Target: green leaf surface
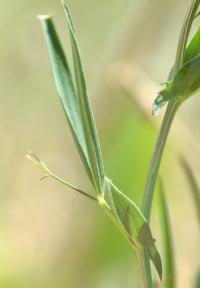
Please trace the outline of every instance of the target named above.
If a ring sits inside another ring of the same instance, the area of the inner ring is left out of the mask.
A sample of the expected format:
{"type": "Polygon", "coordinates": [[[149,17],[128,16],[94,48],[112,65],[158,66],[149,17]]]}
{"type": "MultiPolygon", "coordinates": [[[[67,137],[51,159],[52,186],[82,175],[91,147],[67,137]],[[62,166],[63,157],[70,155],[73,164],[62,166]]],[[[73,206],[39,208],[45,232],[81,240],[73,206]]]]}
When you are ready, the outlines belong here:
{"type": "Polygon", "coordinates": [[[104,168],[101,153],[100,145],[96,128],[95,123],[90,104],[86,82],[82,63],[78,43],[76,36],[74,27],[71,15],[70,16],[69,10],[64,2],[62,1],[66,17],[70,35],[71,39],[71,43],[73,56],[74,68],[76,83],[77,93],[80,109],[82,119],[83,127],[85,134],[86,141],[89,152],[91,167],[94,175],[97,191],[102,192],[104,179],[104,168]]]}
{"type": "Polygon", "coordinates": [[[71,37],[74,59],[74,67],[76,78],[76,88],[74,86],[70,70],[64,53],[54,26],[50,16],[41,16],[40,18],[42,23],[43,29],[47,44],[55,82],[61,102],[75,141],[87,173],[92,184],[98,193],[102,192],[104,173],[103,162],[101,156],[100,146],[89,102],[85,80],[78,47],[70,17],[68,13],[68,23],[71,37]]]}
{"type": "Polygon", "coordinates": [[[165,288],[176,288],[175,269],[174,252],[173,248],[173,244],[171,227],[168,208],[167,205],[167,200],[166,202],[164,187],[162,181],[160,180],[159,206],[162,232],[164,248],[165,260],[165,265],[166,269],[164,277],[165,288]]]}
{"type": "Polygon", "coordinates": [[[68,64],[52,21],[50,17],[41,17],[43,29],[45,35],[57,89],[66,115],[69,123],[76,143],[88,173],[98,193],[106,193],[108,203],[109,211],[109,215],[115,222],[118,227],[135,248],[144,248],[152,260],[160,276],[162,275],[162,269],[160,257],[155,246],[155,241],[152,236],[149,225],[136,205],[117,189],[113,184],[109,185],[110,195],[103,189],[104,185],[104,171],[99,142],[96,129],[91,110],[80,54],[74,29],[68,9],[64,3],[64,7],[71,38],[76,86],[74,87],[72,78],[68,64]]]}
{"type": "MultiPolygon", "coordinates": [[[[192,59],[200,54],[200,28],[199,28],[191,40],[186,49],[184,59],[184,63],[186,63],[192,59]]],[[[168,78],[168,82],[169,82],[173,79],[174,75],[174,67],[171,68],[168,78]]]]}
{"type": "Polygon", "coordinates": [[[120,226],[120,229],[132,245],[136,250],[145,249],[147,252],[150,258],[154,264],[161,280],[162,276],[162,265],[160,256],[156,248],[155,244],[155,240],[152,235],[149,225],[147,221],[144,217],[139,208],[125,195],[112,183],[113,182],[106,177],[105,187],[105,191],[104,198],[110,210],[110,214],[115,220],[115,225],[117,222],[117,226],[120,226]]]}
{"type": "Polygon", "coordinates": [[[87,147],[83,128],[81,118],[78,101],[72,79],[71,73],[65,56],[57,34],[54,25],[50,16],[39,16],[42,24],[43,30],[46,40],[53,73],[54,78],[57,90],[66,116],[73,135],[74,139],[79,151],[83,161],[85,168],[91,180],[92,177],[87,147]]]}
{"type": "Polygon", "coordinates": [[[186,63],[192,59],[200,54],[200,27],[195,34],[187,47],[186,51],[185,52],[184,63],[186,63]]]}
{"type": "Polygon", "coordinates": [[[165,103],[170,101],[174,101],[181,104],[182,102],[191,96],[195,93],[200,89],[200,56],[197,56],[185,64],[184,65],[179,71],[176,75],[172,82],[166,83],[166,88],[159,92],[159,96],[156,99],[153,105],[153,113],[158,114],[165,103]]]}
{"type": "Polygon", "coordinates": [[[200,56],[197,56],[185,64],[184,65],[179,71],[172,82],[167,85],[166,89],[160,92],[160,95],[164,95],[168,99],[176,99],[180,101],[182,101],[186,99],[198,91],[200,87],[200,56]]]}
{"type": "Polygon", "coordinates": [[[160,92],[153,105],[153,113],[158,115],[161,109],[165,104],[165,103],[171,99],[175,99],[177,97],[181,98],[182,96],[187,98],[197,91],[200,86],[198,74],[199,74],[199,70],[198,59],[194,60],[200,53],[200,27],[192,38],[184,52],[184,56],[183,65],[182,69],[181,68],[175,76],[174,73],[174,65],[169,73],[168,80],[165,84],[166,84],[166,88],[160,92]],[[189,62],[192,61],[191,63],[187,65],[187,62],[189,62]],[[182,72],[180,71],[185,67],[185,69],[182,72]],[[191,74],[189,77],[190,70],[191,68],[191,74]],[[183,77],[185,73],[186,78],[183,77]],[[195,68],[196,64],[198,67],[195,68]],[[171,91],[173,93],[170,93],[170,89],[171,91]]]}

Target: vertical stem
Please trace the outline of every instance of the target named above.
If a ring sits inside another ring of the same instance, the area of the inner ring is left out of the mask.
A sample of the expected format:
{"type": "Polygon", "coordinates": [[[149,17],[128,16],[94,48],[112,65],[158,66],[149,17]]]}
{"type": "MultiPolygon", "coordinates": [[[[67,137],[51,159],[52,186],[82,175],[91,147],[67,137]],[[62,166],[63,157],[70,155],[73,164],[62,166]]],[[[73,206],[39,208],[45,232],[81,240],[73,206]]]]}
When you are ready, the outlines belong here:
{"type": "Polygon", "coordinates": [[[155,146],[149,169],[147,176],[146,184],[145,189],[143,201],[143,205],[142,210],[147,220],[150,221],[150,218],[152,205],[154,193],[156,183],[162,157],[166,142],[174,117],[179,106],[179,103],[176,101],[171,101],[168,106],[165,114],[164,118],[158,138],[155,146]]]}
{"type": "MultiPolygon", "coordinates": [[[[151,211],[154,193],[156,182],[158,175],[159,170],[162,157],[166,142],[174,117],[179,106],[179,103],[175,101],[171,101],[168,105],[157,141],[154,150],[149,169],[144,194],[142,210],[147,220],[150,221],[151,211]]],[[[144,265],[141,268],[142,273],[142,277],[148,280],[149,286],[146,287],[150,288],[153,287],[149,255],[148,257],[147,253],[143,249],[143,253],[140,257],[144,259],[140,259],[140,265],[144,265]]]]}
{"type": "MultiPolygon", "coordinates": [[[[154,194],[155,186],[157,178],[164,149],[171,125],[177,109],[179,106],[181,104],[174,101],[169,102],[164,118],[159,135],[157,140],[148,172],[147,177],[143,201],[143,205],[142,209],[144,213],[148,220],[150,220],[151,211],[153,198],[154,194]]],[[[184,21],[179,40],[178,45],[175,62],[173,74],[176,75],[176,74],[182,66],[184,62],[185,51],[189,35],[196,13],[200,4],[200,0],[193,0],[184,21]]]]}
{"type": "MultiPolygon", "coordinates": [[[[150,221],[151,211],[154,193],[156,183],[163,153],[169,132],[171,126],[176,112],[180,104],[172,100],[168,105],[161,128],[156,144],[148,172],[143,200],[142,210],[148,221],[150,221]]],[[[179,40],[173,72],[174,77],[184,63],[184,59],[185,51],[190,31],[197,11],[200,4],[200,0],[193,0],[184,22],[183,25],[179,40]]],[[[141,267],[143,271],[142,276],[150,282],[150,286],[147,287],[153,287],[152,280],[151,269],[150,264],[150,260],[148,256],[144,250],[141,257],[140,262],[141,267]]]]}
{"type": "Polygon", "coordinates": [[[148,260],[148,256],[147,258],[146,251],[144,249],[140,249],[142,250],[138,251],[138,255],[140,267],[140,269],[142,277],[143,284],[143,288],[153,288],[153,285],[151,271],[150,264],[149,266],[147,262],[148,260]]]}

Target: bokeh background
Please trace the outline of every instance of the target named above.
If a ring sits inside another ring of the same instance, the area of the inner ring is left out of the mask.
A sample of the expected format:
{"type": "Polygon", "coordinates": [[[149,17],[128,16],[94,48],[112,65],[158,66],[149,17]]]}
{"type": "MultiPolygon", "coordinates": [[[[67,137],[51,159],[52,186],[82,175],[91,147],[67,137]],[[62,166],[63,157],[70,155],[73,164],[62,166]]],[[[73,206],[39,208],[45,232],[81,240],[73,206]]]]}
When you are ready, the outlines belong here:
{"type": "MultiPolygon", "coordinates": [[[[14,0],[10,1],[0,0],[0,100],[0,130],[1,134],[0,149],[0,288],[7,288],[65,288],[96,288],[141,287],[139,270],[135,253],[96,205],[50,179],[40,181],[41,173],[25,157],[26,152],[31,149],[44,160],[54,172],[86,190],[91,190],[60,106],[52,78],[47,52],[37,14],[54,13],[54,19],[63,43],[71,60],[69,40],[62,8],[59,0],[14,0]]],[[[157,84],[165,81],[168,72],[173,63],[180,29],[190,0],[101,0],[67,0],[75,22],[102,147],[107,175],[140,206],[149,160],[162,115],[155,119],[153,125],[146,119],[151,117],[151,104],[159,88],[157,84]],[[140,107],[147,107],[144,111],[140,107]]],[[[200,154],[199,144],[200,132],[199,110],[200,99],[198,94],[189,100],[179,112],[174,124],[162,166],[162,170],[173,229],[178,287],[185,288],[193,287],[200,262],[199,249],[199,229],[194,205],[187,180],[178,161],[179,154],[184,153],[189,159],[199,184],[200,154]]],[[[155,199],[153,216],[151,226],[162,254],[162,240],[157,199],[155,199]]]]}

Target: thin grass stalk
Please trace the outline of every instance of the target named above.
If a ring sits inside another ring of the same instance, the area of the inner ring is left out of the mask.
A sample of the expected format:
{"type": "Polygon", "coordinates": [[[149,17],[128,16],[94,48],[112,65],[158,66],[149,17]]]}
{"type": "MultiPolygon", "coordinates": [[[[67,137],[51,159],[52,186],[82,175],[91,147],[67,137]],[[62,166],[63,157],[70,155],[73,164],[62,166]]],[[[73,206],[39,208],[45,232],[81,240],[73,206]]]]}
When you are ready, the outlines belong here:
{"type": "Polygon", "coordinates": [[[140,249],[142,250],[137,253],[139,261],[140,270],[142,278],[143,287],[146,288],[154,288],[152,280],[151,269],[149,261],[149,257],[144,249],[140,249]],[[148,260],[148,264],[147,262],[148,260]]]}
{"type": "MultiPolygon", "coordinates": [[[[147,175],[145,189],[143,198],[142,211],[147,220],[150,222],[151,213],[153,200],[154,196],[155,187],[157,180],[161,162],[165,146],[172,123],[177,110],[180,104],[174,101],[170,101],[168,104],[160,131],[158,136],[153,154],[151,160],[149,168],[147,175]]],[[[184,21],[181,34],[179,39],[173,74],[174,76],[179,70],[183,64],[185,51],[188,39],[191,29],[194,20],[200,3],[200,0],[193,0],[193,1],[184,21]]],[[[149,287],[153,286],[150,264],[150,261],[148,256],[144,251],[143,255],[144,259],[143,263],[145,264],[144,271],[145,276],[141,275],[149,280],[149,287]],[[150,276],[148,275],[150,270],[150,276]]]]}
{"type": "MultiPolygon", "coordinates": [[[[150,217],[151,211],[153,198],[157,179],[161,161],[166,142],[171,125],[176,112],[180,104],[181,103],[169,102],[159,134],[155,147],[149,169],[147,175],[142,209],[148,221],[150,217]],[[167,125],[169,129],[165,129],[167,125]],[[166,139],[162,139],[163,136],[166,139]],[[164,147],[160,147],[161,144],[164,147]]],[[[185,51],[188,39],[193,22],[199,6],[200,4],[200,0],[194,0],[186,16],[186,20],[184,22],[182,30],[179,41],[178,46],[176,57],[174,70],[173,74],[175,75],[183,65],[185,51]]]]}
{"type": "Polygon", "coordinates": [[[151,212],[153,199],[154,195],[155,187],[159,170],[161,161],[162,159],[163,153],[166,143],[171,126],[177,110],[180,104],[175,101],[171,101],[168,106],[164,118],[158,137],[153,154],[150,165],[145,188],[143,204],[142,210],[147,220],[150,221],[151,212]]]}
{"type": "MultiPolygon", "coordinates": [[[[154,193],[156,183],[162,157],[165,146],[170,129],[175,115],[179,105],[177,102],[173,101],[171,102],[170,102],[167,108],[158,138],[156,144],[150,165],[149,171],[148,173],[144,196],[142,211],[148,221],[150,222],[151,211],[154,193]]],[[[140,266],[143,262],[145,266],[140,269],[143,269],[142,277],[144,278],[143,283],[147,278],[149,282],[147,287],[153,287],[152,275],[151,274],[150,262],[149,257],[145,251],[142,252],[144,253],[140,256],[146,258],[142,260],[140,260],[140,266]]]]}

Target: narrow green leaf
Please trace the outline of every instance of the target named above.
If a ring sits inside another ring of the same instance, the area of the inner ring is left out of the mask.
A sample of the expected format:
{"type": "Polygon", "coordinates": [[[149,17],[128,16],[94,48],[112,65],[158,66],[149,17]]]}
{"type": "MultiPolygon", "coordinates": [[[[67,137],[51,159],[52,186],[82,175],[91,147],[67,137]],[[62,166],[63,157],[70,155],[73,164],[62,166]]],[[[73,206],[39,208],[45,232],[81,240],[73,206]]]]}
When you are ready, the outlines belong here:
{"type": "MultiPolygon", "coordinates": [[[[200,54],[200,28],[199,28],[191,40],[186,49],[184,59],[184,63],[186,63],[192,59],[200,54]]],[[[174,75],[174,67],[171,68],[168,78],[168,82],[169,82],[173,79],[174,75]]]]}
{"type": "Polygon", "coordinates": [[[164,278],[165,286],[167,288],[176,288],[175,269],[174,252],[173,248],[173,244],[171,228],[169,213],[165,196],[164,187],[162,181],[160,180],[159,202],[160,214],[161,223],[163,239],[164,246],[165,258],[166,270],[164,278]]]}
{"type": "Polygon", "coordinates": [[[184,157],[182,156],[180,161],[183,169],[184,169],[186,175],[190,185],[192,194],[193,201],[196,208],[196,213],[198,218],[199,224],[200,226],[200,189],[198,185],[194,175],[190,166],[184,157]]]}
{"type": "Polygon", "coordinates": [[[73,40],[72,45],[76,51],[74,55],[75,74],[80,75],[76,82],[76,86],[81,83],[82,90],[77,88],[77,94],[74,86],[70,70],[61,45],[54,26],[50,16],[41,16],[40,18],[42,22],[43,29],[46,40],[50,58],[54,77],[59,96],[74,138],[87,173],[92,184],[97,192],[101,194],[102,188],[102,183],[104,176],[103,162],[102,162],[99,142],[93,118],[86,92],[86,85],[83,79],[84,75],[80,65],[80,57],[78,53],[77,46],[73,40]]]}
{"type": "Polygon", "coordinates": [[[189,61],[193,58],[199,55],[200,53],[200,27],[195,34],[187,47],[186,51],[185,52],[184,63],[185,63],[189,61]]]}
{"type": "Polygon", "coordinates": [[[162,265],[160,256],[156,248],[155,244],[155,240],[152,235],[149,225],[147,221],[137,206],[125,195],[112,183],[110,179],[106,178],[105,187],[105,194],[104,198],[110,210],[112,217],[114,217],[116,221],[123,231],[123,233],[136,250],[145,249],[153,263],[159,275],[160,279],[162,278],[162,265]]]}
{"type": "Polygon", "coordinates": [[[180,98],[181,102],[182,101],[186,99],[198,91],[200,87],[200,56],[197,56],[185,64],[177,74],[173,81],[168,86],[165,90],[166,91],[168,95],[167,97],[180,98]]]}
{"type": "Polygon", "coordinates": [[[54,179],[62,184],[63,184],[69,188],[70,188],[81,194],[86,197],[96,202],[97,202],[97,198],[85,192],[81,189],[77,187],[65,180],[64,180],[56,175],[52,172],[49,169],[45,163],[39,159],[39,157],[33,153],[29,151],[27,155],[26,153],[27,160],[28,159],[34,164],[39,167],[42,171],[46,173],[41,179],[42,180],[47,178],[50,177],[54,179]]]}
{"type": "Polygon", "coordinates": [[[61,45],[53,23],[51,17],[52,16],[39,16],[42,24],[44,35],[45,36],[50,59],[54,78],[57,90],[66,116],[73,135],[74,139],[79,151],[84,165],[86,169],[88,176],[92,182],[92,174],[90,164],[89,156],[84,133],[80,112],[78,101],[72,79],[68,64],[66,59],[61,45]]]}
{"type": "Polygon", "coordinates": [[[104,177],[104,170],[102,158],[101,153],[100,145],[96,128],[95,123],[90,104],[86,82],[82,63],[78,43],[75,32],[74,26],[68,9],[65,3],[62,0],[64,9],[71,38],[71,43],[73,56],[74,68],[76,83],[77,92],[78,98],[84,131],[90,158],[91,167],[94,175],[94,179],[97,187],[96,187],[98,192],[102,193],[103,189],[104,177]]]}
{"type": "Polygon", "coordinates": [[[170,82],[166,84],[166,88],[159,92],[159,96],[156,99],[153,105],[153,113],[158,114],[165,103],[171,101],[171,100],[177,102],[177,103],[181,103],[188,98],[198,91],[200,88],[200,56],[197,56],[191,60],[184,65],[179,71],[176,75],[172,82],[170,82]]]}

